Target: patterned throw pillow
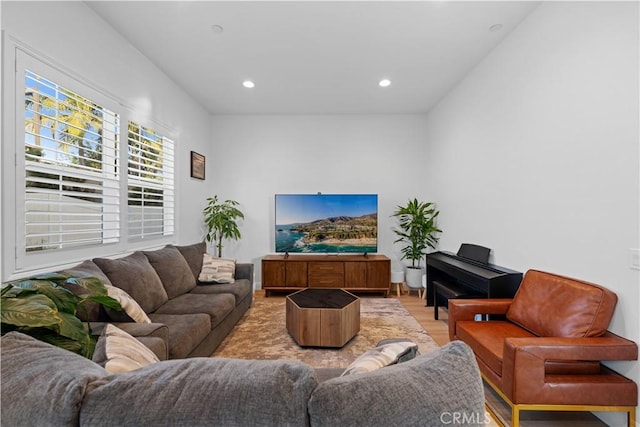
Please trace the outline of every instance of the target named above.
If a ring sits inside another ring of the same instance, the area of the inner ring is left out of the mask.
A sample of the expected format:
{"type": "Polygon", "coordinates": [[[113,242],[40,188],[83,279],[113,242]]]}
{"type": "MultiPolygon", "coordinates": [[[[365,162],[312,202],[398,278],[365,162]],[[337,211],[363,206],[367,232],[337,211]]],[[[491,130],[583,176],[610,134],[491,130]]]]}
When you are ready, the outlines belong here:
{"type": "Polygon", "coordinates": [[[226,283],[234,283],[235,265],[236,263],[234,259],[216,258],[206,252],[203,256],[203,264],[198,280],[201,282],[226,283]]]}
{"type": "Polygon", "coordinates": [[[153,323],[137,302],[127,293],[123,290],[114,286],[105,285],[108,295],[109,296],[117,300],[121,305],[123,310],[119,312],[119,311],[111,309],[107,309],[107,312],[110,318],[115,321],[128,322],[133,321],[139,323],[153,323]]]}
{"type": "Polygon", "coordinates": [[[370,372],[386,366],[398,363],[398,360],[407,353],[417,351],[417,344],[410,341],[402,341],[400,342],[395,342],[379,346],[369,350],[360,356],[343,372],[341,376],[370,372]]]}
{"type": "Polygon", "coordinates": [[[115,374],[127,372],[140,368],[159,361],[156,355],[149,349],[129,334],[113,325],[108,323],[98,341],[92,360],[103,367],[109,374],[115,374]]]}

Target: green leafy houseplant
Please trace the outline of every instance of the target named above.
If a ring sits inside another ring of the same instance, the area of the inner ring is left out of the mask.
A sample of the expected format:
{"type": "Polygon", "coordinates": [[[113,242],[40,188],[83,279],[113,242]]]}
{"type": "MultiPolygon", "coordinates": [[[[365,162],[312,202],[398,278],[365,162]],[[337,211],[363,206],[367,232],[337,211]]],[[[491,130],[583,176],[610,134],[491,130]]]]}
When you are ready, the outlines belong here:
{"type": "Polygon", "coordinates": [[[227,239],[240,240],[241,234],[238,228],[237,219],[244,219],[244,214],[236,207],[239,203],[233,200],[226,200],[223,202],[218,202],[218,195],[211,198],[207,198],[207,205],[203,211],[205,219],[205,224],[208,230],[205,238],[207,242],[215,242],[218,254],[218,258],[222,256],[222,239],[227,239]]]}
{"type": "Polygon", "coordinates": [[[398,237],[393,243],[401,242],[407,244],[402,249],[402,259],[406,259],[411,261],[411,267],[419,269],[421,260],[426,254],[428,248],[435,249],[439,238],[435,235],[442,232],[436,225],[436,219],[439,213],[431,202],[422,202],[415,199],[409,200],[406,206],[397,206],[393,216],[397,217],[399,221],[398,227],[393,230],[398,237]]]}
{"type": "Polygon", "coordinates": [[[92,335],[88,323],[83,323],[76,315],[79,310],[86,310],[85,303],[91,301],[116,310],[122,309],[118,301],[108,296],[106,288],[100,279],[94,277],[78,278],[62,273],[50,273],[6,283],[1,290],[0,316],[3,335],[11,331],[19,331],[40,340],[76,353],[88,358],[92,357],[95,348],[96,338],[92,335]],[[77,295],[64,287],[65,284],[76,285],[87,290],[77,295]]]}

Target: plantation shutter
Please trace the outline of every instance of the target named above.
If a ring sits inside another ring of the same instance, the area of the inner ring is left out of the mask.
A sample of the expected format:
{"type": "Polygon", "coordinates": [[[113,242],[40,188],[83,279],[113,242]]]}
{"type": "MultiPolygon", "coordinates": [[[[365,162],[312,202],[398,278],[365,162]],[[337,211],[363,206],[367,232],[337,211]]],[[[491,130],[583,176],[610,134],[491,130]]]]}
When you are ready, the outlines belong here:
{"type": "Polygon", "coordinates": [[[117,166],[118,148],[119,118],[117,114],[27,69],[25,73],[25,107],[24,112],[25,134],[24,142],[25,168],[24,236],[26,252],[43,251],[118,242],[120,237],[119,216],[119,174],[117,166]]]}
{"type": "Polygon", "coordinates": [[[175,223],[174,212],[174,146],[173,141],[161,135],[156,131],[133,122],[128,123],[128,241],[134,241],[173,235],[175,223]]]}

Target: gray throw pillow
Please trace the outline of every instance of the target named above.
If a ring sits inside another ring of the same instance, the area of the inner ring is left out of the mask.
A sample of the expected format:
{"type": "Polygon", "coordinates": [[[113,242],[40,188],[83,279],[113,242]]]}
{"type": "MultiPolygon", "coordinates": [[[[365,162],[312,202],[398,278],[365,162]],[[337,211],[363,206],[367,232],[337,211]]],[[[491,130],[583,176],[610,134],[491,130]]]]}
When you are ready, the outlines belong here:
{"type": "Polygon", "coordinates": [[[16,332],[10,332],[0,338],[2,367],[0,374],[2,410],[2,426],[79,426],[80,408],[88,385],[93,381],[101,379],[108,375],[104,369],[90,360],[71,352],[37,340],[27,335],[16,332]]]}
{"type": "Polygon", "coordinates": [[[129,256],[117,259],[97,258],[93,260],[108,277],[112,284],[128,293],[142,308],[147,313],[151,313],[163,304],[168,301],[168,296],[157,273],[145,255],[141,252],[135,252],[129,256]]]}

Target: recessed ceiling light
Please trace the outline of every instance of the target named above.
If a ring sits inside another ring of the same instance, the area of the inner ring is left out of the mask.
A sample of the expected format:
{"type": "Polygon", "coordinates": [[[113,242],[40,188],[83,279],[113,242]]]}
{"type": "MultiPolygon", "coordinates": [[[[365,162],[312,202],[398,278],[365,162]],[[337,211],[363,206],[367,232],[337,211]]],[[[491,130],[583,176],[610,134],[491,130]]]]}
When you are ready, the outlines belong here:
{"type": "Polygon", "coordinates": [[[255,86],[254,82],[250,80],[246,80],[241,84],[246,88],[254,88],[255,86]]]}
{"type": "Polygon", "coordinates": [[[211,26],[212,31],[216,34],[220,34],[223,33],[224,29],[221,25],[215,24],[211,26]]]}
{"type": "Polygon", "coordinates": [[[490,32],[495,32],[500,31],[503,27],[503,25],[501,24],[495,24],[489,27],[489,29],[490,32]]]}
{"type": "Polygon", "coordinates": [[[391,85],[391,81],[388,79],[384,79],[380,80],[379,83],[378,83],[380,87],[387,87],[391,85]]]}

